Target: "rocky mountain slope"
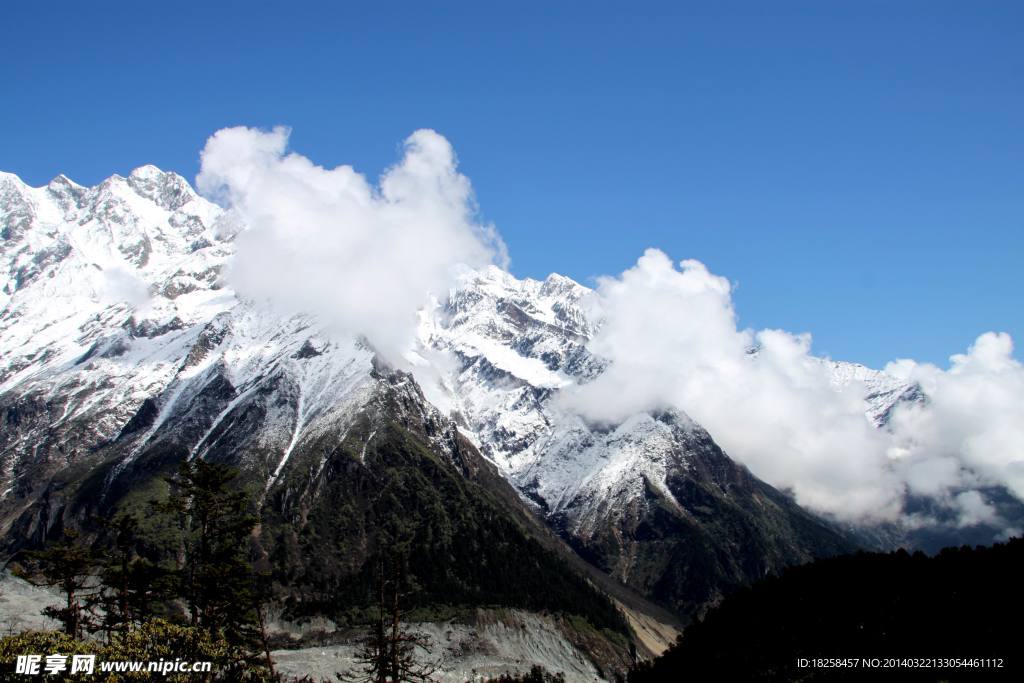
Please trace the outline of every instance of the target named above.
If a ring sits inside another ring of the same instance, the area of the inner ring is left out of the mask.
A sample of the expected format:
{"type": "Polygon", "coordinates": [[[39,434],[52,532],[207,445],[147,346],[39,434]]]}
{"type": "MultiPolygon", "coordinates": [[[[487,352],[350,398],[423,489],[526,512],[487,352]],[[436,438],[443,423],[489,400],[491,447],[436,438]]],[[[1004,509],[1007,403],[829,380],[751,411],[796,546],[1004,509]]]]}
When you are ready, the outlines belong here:
{"type": "MultiPolygon", "coordinates": [[[[589,289],[556,274],[542,282],[516,279],[498,268],[463,272],[449,296],[421,311],[418,347],[409,351],[407,372],[384,364],[367,339],[337,333],[312,316],[282,316],[231,291],[227,276],[239,220],[196,194],[180,176],[145,167],[86,189],[61,176],[42,188],[29,188],[11,174],[0,176],[0,530],[6,551],[45,541],[64,525],[86,525],[91,515],[140,504],[160,492],[160,478],[187,457],[237,464],[262,508],[261,547],[281,584],[304,609],[316,609],[357,587],[385,510],[425,520],[424,551],[439,568],[426,582],[437,597],[459,585],[467,601],[494,599],[532,608],[503,588],[502,565],[533,556],[552,591],[534,584],[546,607],[556,606],[559,590],[583,602],[595,620],[612,620],[567,569],[538,517],[593,565],[684,617],[728,590],[790,564],[851,548],[851,540],[733,462],[702,427],[678,411],[636,415],[617,425],[594,425],[560,406],[559,390],[594,379],[605,367],[585,346],[597,325],[584,306],[589,289]]],[[[870,418],[880,425],[897,400],[916,400],[915,389],[860,366],[834,364],[836,382],[865,382],[870,418]]]]}
{"type": "Polygon", "coordinates": [[[730,460],[703,428],[678,411],[636,415],[617,425],[594,425],[559,405],[559,389],[591,380],[603,370],[603,362],[590,354],[585,345],[597,322],[589,320],[582,301],[590,290],[557,274],[543,281],[518,280],[494,267],[483,272],[467,272],[447,301],[423,317],[419,335],[424,348],[457,360],[453,363],[434,363],[435,381],[424,380],[428,397],[449,411],[486,456],[498,465],[523,496],[581,555],[622,582],[685,615],[718,598],[722,591],[819,555],[832,554],[851,547],[847,539],[730,460]]]}

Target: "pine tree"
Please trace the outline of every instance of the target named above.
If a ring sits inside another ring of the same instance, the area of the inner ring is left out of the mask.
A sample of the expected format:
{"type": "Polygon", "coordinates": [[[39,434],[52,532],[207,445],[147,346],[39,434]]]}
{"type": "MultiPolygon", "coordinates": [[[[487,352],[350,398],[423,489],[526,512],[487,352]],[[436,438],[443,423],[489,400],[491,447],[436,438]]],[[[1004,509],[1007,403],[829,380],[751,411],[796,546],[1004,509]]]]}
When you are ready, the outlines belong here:
{"type": "Polygon", "coordinates": [[[129,515],[122,515],[114,520],[114,555],[104,574],[105,584],[113,587],[115,598],[113,605],[115,609],[108,611],[113,617],[110,625],[125,631],[129,629],[134,617],[132,606],[130,580],[134,547],[138,526],[137,519],[129,515]]]}
{"type": "Polygon", "coordinates": [[[30,568],[25,577],[36,585],[58,587],[65,596],[65,607],[44,607],[42,613],[60,621],[66,634],[75,639],[80,639],[89,622],[83,599],[97,588],[97,583],[93,578],[97,563],[96,557],[90,548],[81,541],[77,532],[73,530],[66,530],[61,540],[44,550],[26,552],[30,568]]]}
{"type": "Polygon", "coordinates": [[[382,524],[380,546],[375,563],[376,603],[376,617],[363,638],[362,645],[356,656],[362,671],[337,678],[344,681],[359,681],[365,683],[396,683],[400,682],[421,683],[432,680],[437,667],[417,657],[417,650],[429,651],[431,644],[428,636],[410,632],[402,621],[406,615],[402,603],[417,590],[417,584],[409,569],[410,552],[415,533],[394,514],[382,524]]]}
{"type": "Polygon", "coordinates": [[[103,589],[92,598],[92,604],[101,608],[103,613],[102,626],[109,639],[114,632],[125,633],[138,623],[155,615],[159,605],[172,597],[167,570],[155,563],[139,555],[139,519],[132,514],[121,514],[105,525],[108,537],[108,552],[98,574],[103,589]]]}
{"type": "Polygon", "coordinates": [[[171,479],[172,493],[167,503],[157,506],[161,511],[173,513],[183,534],[182,555],[177,575],[178,593],[186,604],[192,625],[205,629],[215,638],[224,638],[233,649],[239,662],[255,659],[253,653],[260,651],[259,598],[254,588],[254,574],[249,558],[250,537],[256,523],[250,496],[232,486],[239,472],[225,465],[196,461],[182,463],[177,476],[171,479]]]}

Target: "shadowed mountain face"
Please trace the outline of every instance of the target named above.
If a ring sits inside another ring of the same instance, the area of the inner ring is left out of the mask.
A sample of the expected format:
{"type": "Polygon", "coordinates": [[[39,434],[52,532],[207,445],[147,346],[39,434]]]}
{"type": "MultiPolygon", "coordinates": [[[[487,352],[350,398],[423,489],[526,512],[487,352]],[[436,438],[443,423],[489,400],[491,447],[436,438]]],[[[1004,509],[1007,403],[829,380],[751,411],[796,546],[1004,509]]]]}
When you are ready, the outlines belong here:
{"type": "MultiPolygon", "coordinates": [[[[331,331],[315,317],[281,315],[236,295],[223,279],[240,226],[235,218],[195,195],[182,178],[148,167],[87,189],[60,177],[45,188],[28,188],[11,176],[0,177],[0,210],[5,234],[0,246],[0,478],[0,532],[5,551],[43,543],[65,526],[90,527],[91,517],[144,506],[165,492],[163,478],[190,457],[237,465],[260,508],[258,550],[296,612],[330,611],[364,593],[382,529],[404,528],[413,534],[423,600],[573,610],[607,626],[618,618],[570,566],[551,529],[594,566],[681,615],[691,615],[729,589],[796,563],[851,548],[847,538],[729,459],[705,430],[681,413],[640,414],[614,425],[593,425],[559,407],[558,391],[601,374],[605,365],[585,348],[594,328],[581,303],[590,290],[555,274],[543,282],[516,279],[497,269],[463,272],[448,299],[423,309],[411,374],[381,364],[369,341],[331,331]]],[[[886,385],[878,394],[900,401],[907,388],[886,385]]]]}

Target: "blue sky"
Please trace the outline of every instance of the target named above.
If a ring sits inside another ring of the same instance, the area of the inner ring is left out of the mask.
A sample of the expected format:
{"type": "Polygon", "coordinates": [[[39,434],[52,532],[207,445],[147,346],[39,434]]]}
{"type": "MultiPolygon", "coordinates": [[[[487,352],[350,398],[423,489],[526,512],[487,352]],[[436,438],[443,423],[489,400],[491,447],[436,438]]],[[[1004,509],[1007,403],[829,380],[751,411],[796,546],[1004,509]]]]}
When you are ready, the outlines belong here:
{"type": "Polygon", "coordinates": [[[347,163],[374,177],[397,159],[400,142],[416,128],[433,127],[451,140],[475,188],[483,217],[496,224],[509,246],[515,275],[541,277],[554,270],[584,281],[628,268],[648,245],[661,248],[675,259],[696,258],[735,282],[740,325],[813,332],[816,352],[877,365],[900,356],[942,363],[986,330],[1007,331],[1023,341],[1021,266],[1024,236],[1024,5],[1012,2],[859,2],[634,3],[177,3],[156,8],[140,3],[19,3],[6,6],[0,32],[6,55],[0,66],[0,167],[39,185],[62,171],[85,185],[149,162],[194,178],[203,141],[220,127],[289,125],[293,149],[326,166],[347,163]]]}

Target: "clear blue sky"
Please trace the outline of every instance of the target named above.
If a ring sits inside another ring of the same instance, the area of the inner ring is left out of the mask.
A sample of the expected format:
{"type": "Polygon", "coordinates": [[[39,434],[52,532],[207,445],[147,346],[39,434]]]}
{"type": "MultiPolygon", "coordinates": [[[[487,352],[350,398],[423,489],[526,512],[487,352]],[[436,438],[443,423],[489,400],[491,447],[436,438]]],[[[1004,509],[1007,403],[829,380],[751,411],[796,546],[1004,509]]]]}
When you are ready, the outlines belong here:
{"type": "Polygon", "coordinates": [[[85,185],[149,162],[194,179],[204,139],[221,126],[289,124],[293,148],[325,166],[348,162],[373,177],[395,160],[400,141],[417,127],[434,127],[452,141],[475,188],[483,216],[496,224],[510,246],[515,275],[541,277],[554,270],[582,280],[625,269],[649,246],[661,247],[675,259],[696,258],[740,285],[735,295],[742,325],[813,332],[816,352],[877,365],[899,356],[941,362],[988,329],[1008,331],[1024,346],[1022,263],[1024,250],[1024,2],[720,2],[655,4],[632,2],[172,3],[6,3],[0,25],[4,57],[0,62],[0,167],[40,185],[61,171],[85,185]]]}

